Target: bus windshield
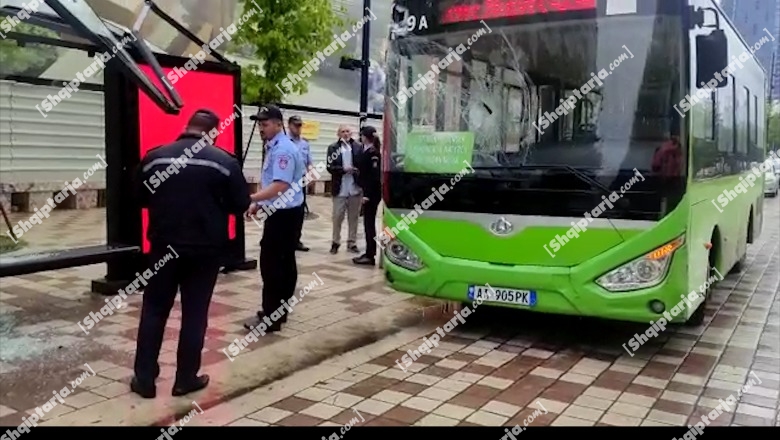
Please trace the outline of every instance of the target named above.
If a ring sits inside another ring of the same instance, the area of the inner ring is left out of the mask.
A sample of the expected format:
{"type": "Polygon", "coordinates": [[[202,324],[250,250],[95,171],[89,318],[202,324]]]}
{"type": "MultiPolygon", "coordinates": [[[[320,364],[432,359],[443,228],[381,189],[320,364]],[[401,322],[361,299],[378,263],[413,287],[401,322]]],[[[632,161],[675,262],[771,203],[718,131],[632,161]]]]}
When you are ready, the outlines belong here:
{"type": "MultiPolygon", "coordinates": [[[[683,75],[680,70],[682,55],[682,25],[679,15],[629,15],[565,21],[548,21],[515,25],[507,24],[489,27],[485,22],[468,23],[466,28],[433,35],[407,34],[393,40],[387,60],[391,70],[387,88],[390,109],[388,113],[393,172],[447,172],[443,165],[456,159],[468,160],[474,168],[507,171],[544,166],[564,166],[584,171],[609,187],[625,169],[651,173],[654,159],[661,147],[671,142],[682,152],[679,135],[681,119],[672,106],[679,98],[683,75]],[[457,146],[456,150],[436,148],[431,144],[444,142],[457,146]]],[[[674,169],[684,174],[684,162],[674,169]]]]}

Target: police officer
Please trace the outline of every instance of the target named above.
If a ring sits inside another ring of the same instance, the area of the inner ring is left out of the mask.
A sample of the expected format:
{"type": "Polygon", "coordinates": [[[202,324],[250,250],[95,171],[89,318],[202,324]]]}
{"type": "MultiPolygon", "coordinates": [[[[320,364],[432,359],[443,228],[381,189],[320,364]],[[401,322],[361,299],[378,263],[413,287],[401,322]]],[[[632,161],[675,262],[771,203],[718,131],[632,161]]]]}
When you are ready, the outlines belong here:
{"type": "Polygon", "coordinates": [[[229,240],[228,223],[229,214],[241,216],[250,205],[250,195],[238,159],[210,143],[216,140],[220,120],[214,112],[201,108],[191,117],[183,133],[175,142],[149,151],[140,164],[137,188],[141,206],[149,209],[149,223],[147,237],[151,244],[150,262],[159,262],[164,255],[173,253],[179,256],[167,261],[149,280],[143,299],[131,390],[145,398],[153,398],[156,394],[155,381],[160,372],[158,361],[166,323],[179,289],[181,293],[182,318],[178,344],[176,377],[172,392],[175,397],[205,388],[209,381],[207,374],[198,377],[211,297],[229,240]],[[169,176],[163,180],[159,179],[163,172],[169,176]],[[153,188],[148,184],[149,180],[156,184],[153,188]]]}
{"type": "Polygon", "coordinates": [[[287,321],[287,312],[282,303],[293,296],[297,282],[297,267],[295,257],[299,234],[303,220],[303,195],[299,184],[304,174],[304,165],[297,146],[293,142],[283,131],[283,116],[281,110],[273,105],[260,108],[257,114],[249,118],[260,122],[260,131],[262,139],[266,142],[266,152],[261,177],[261,189],[251,196],[253,203],[247,214],[253,215],[260,209],[260,205],[268,205],[263,211],[265,220],[261,242],[260,269],[263,281],[262,296],[262,311],[248,321],[244,325],[247,330],[251,330],[262,322],[266,324],[265,332],[274,332],[281,329],[281,325],[287,321]]]}
{"type": "MultiPolygon", "coordinates": [[[[288,119],[288,126],[291,139],[298,148],[302,158],[306,172],[312,171],[313,163],[310,150],[310,146],[307,140],[301,137],[302,125],[303,124],[302,119],[298,116],[293,116],[288,119]]],[[[302,226],[298,236],[297,250],[307,252],[311,249],[303,244],[301,240],[302,234],[302,226]]],[[[303,195],[304,218],[308,215],[309,211],[306,200],[306,193],[307,188],[302,188],[303,195]]]]}
{"type": "Polygon", "coordinates": [[[375,265],[376,250],[376,216],[381,197],[381,143],[373,126],[364,126],[360,131],[360,138],[362,146],[362,151],[356,163],[358,184],[363,190],[364,229],[366,242],[366,251],[364,255],[353,259],[353,263],[360,265],[375,265]]]}

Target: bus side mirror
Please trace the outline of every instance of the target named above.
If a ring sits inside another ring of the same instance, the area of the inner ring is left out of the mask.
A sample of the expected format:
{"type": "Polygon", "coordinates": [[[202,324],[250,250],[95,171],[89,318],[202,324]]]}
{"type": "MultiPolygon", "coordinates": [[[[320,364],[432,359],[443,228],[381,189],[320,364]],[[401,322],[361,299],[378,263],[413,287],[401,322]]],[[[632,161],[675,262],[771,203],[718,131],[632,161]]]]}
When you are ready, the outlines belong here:
{"type": "MultiPolygon", "coordinates": [[[[697,65],[697,76],[696,83],[698,88],[701,83],[709,83],[713,78],[717,79],[716,74],[721,72],[729,65],[728,54],[728,43],[724,30],[717,29],[708,35],[700,35],[696,37],[697,65]]],[[[718,82],[717,87],[721,88],[728,85],[728,76],[724,75],[723,80],[718,82]]]]}

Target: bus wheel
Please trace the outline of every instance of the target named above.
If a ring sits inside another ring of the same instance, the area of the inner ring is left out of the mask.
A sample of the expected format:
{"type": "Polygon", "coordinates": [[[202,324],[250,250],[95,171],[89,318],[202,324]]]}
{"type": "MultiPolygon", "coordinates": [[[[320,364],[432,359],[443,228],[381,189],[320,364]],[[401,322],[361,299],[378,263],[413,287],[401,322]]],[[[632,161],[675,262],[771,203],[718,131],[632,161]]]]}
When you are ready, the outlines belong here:
{"type": "Polygon", "coordinates": [[[730,272],[730,273],[735,274],[739,273],[744,269],[746,262],[746,252],[735,264],[730,272]]]}
{"type": "Polygon", "coordinates": [[[713,272],[713,265],[711,261],[712,252],[708,257],[707,270],[707,278],[708,285],[706,290],[704,293],[704,301],[702,301],[694,312],[686,322],[685,325],[691,327],[696,327],[701,326],[704,322],[706,306],[710,298],[712,289],[712,285],[708,282],[713,272]]]}
{"type": "Polygon", "coordinates": [[[730,272],[731,274],[735,274],[739,273],[744,269],[746,265],[747,253],[747,248],[748,244],[751,240],[751,236],[753,225],[753,220],[751,215],[748,222],[748,226],[745,232],[744,241],[744,246],[745,250],[740,259],[735,263],[730,272]]]}

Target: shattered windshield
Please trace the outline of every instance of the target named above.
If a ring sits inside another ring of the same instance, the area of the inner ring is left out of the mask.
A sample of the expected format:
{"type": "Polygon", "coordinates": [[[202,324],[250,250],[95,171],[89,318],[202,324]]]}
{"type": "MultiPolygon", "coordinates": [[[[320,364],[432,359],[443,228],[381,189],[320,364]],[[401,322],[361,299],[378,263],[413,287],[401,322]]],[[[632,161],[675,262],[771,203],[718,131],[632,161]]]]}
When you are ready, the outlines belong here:
{"type": "Polygon", "coordinates": [[[387,99],[392,102],[388,112],[393,170],[412,172],[457,172],[456,165],[464,160],[470,160],[475,168],[510,168],[528,165],[561,165],[590,170],[601,176],[615,176],[617,170],[650,170],[656,150],[680,134],[680,120],[671,105],[679,100],[681,81],[681,24],[679,16],[627,16],[489,27],[481,21],[461,31],[422,36],[409,34],[393,40],[388,57],[387,99]]]}

